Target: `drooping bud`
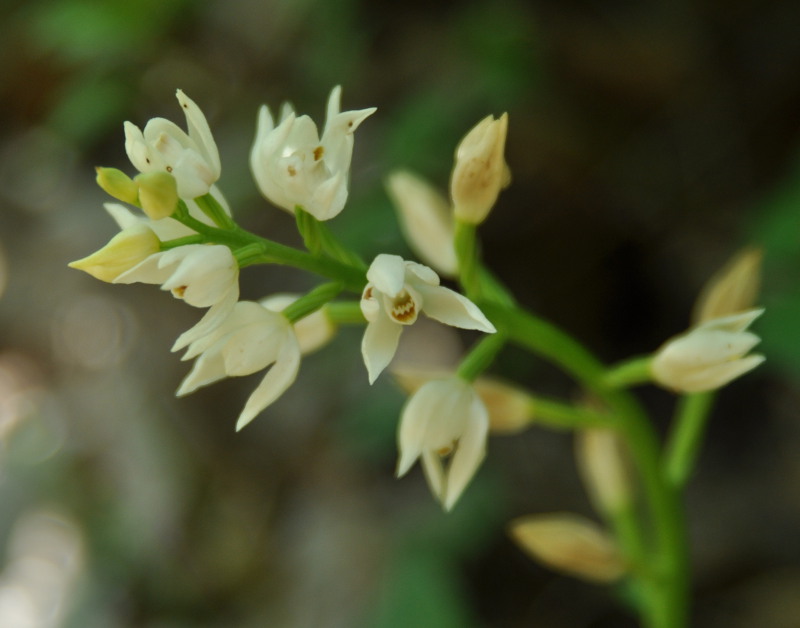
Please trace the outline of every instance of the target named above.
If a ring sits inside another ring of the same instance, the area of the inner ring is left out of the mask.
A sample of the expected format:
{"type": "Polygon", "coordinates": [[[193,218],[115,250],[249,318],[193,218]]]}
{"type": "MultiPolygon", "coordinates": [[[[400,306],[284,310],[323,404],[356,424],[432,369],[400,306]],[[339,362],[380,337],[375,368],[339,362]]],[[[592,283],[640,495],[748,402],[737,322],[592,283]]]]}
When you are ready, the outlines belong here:
{"type": "Polygon", "coordinates": [[[104,191],[116,199],[132,205],[139,205],[139,188],[134,180],[117,168],[96,167],[96,182],[104,191]]]}
{"type": "Polygon", "coordinates": [[[615,431],[608,429],[586,429],[578,432],[576,439],[576,456],[579,470],[592,502],[599,511],[605,513],[614,513],[627,506],[631,500],[631,481],[622,442],[615,431]]]}
{"type": "Polygon", "coordinates": [[[452,278],[457,272],[457,261],[454,245],[454,225],[452,211],[446,199],[435,189],[421,178],[407,171],[396,171],[387,178],[386,187],[396,209],[401,228],[410,247],[422,260],[441,274],[452,278]]]}
{"type": "Polygon", "coordinates": [[[614,542],[608,534],[592,521],[570,513],[553,513],[555,514],[525,516],[512,521],[509,526],[510,536],[533,558],[559,571],[591,581],[605,583],[614,582],[625,574],[626,566],[614,542]]]}
{"type": "Polygon", "coordinates": [[[171,174],[161,171],[154,171],[137,175],[134,180],[139,187],[139,199],[142,209],[148,217],[155,221],[171,216],[176,210],[179,199],[176,180],[171,174]]]}
{"type": "Polygon", "coordinates": [[[508,119],[505,113],[496,120],[490,115],[483,119],[463,138],[456,151],[454,168],[451,179],[451,195],[454,206],[454,212],[457,219],[470,224],[481,224],[495,203],[500,191],[510,183],[510,173],[504,158],[504,152],[508,119]]]}
{"type": "Polygon", "coordinates": [[[763,251],[757,248],[747,247],[734,256],[726,265],[707,282],[695,305],[693,316],[693,324],[700,324],[710,320],[739,313],[753,308],[756,304],[759,289],[763,251]]]}
{"type": "Polygon", "coordinates": [[[160,241],[153,231],[148,227],[140,223],[125,229],[112,238],[104,247],[87,257],[70,263],[69,267],[81,270],[102,281],[111,283],[119,276],[160,250],[160,241]]]}

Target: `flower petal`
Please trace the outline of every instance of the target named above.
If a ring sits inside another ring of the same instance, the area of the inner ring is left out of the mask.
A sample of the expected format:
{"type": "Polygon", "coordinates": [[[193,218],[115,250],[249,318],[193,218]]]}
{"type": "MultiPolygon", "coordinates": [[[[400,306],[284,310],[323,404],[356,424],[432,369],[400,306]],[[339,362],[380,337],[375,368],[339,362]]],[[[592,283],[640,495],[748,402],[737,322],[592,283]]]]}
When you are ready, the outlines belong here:
{"type": "Polygon", "coordinates": [[[446,510],[450,510],[461,495],[480,465],[485,455],[489,422],[487,410],[476,394],[472,391],[473,397],[466,427],[459,440],[448,469],[445,493],[443,504],[446,510]]]}
{"type": "Polygon", "coordinates": [[[443,504],[444,498],[444,491],[446,487],[446,480],[444,467],[441,459],[435,452],[428,450],[422,451],[422,465],[425,477],[431,492],[439,502],[443,504]]]}
{"type": "Polygon", "coordinates": [[[379,254],[374,260],[367,272],[367,280],[374,285],[377,290],[390,297],[395,297],[402,291],[405,283],[405,274],[406,268],[405,263],[402,257],[396,255],[384,254],[379,254]]]}
{"type": "Polygon", "coordinates": [[[422,311],[428,316],[445,324],[466,329],[474,329],[488,333],[494,333],[496,329],[475,304],[464,296],[450,289],[440,286],[429,286],[421,284],[415,286],[422,295],[423,301],[422,311]]]}
{"type": "Polygon", "coordinates": [[[250,422],[262,411],[279,397],[295,381],[299,368],[301,356],[299,347],[293,333],[290,333],[279,351],[276,362],[270,369],[259,385],[250,396],[237,421],[236,430],[240,430],[250,422]]]}
{"type": "Polygon", "coordinates": [[[214,172],[214,180],[218,179],[221,172],[221,164],[218,150],[206,118],[201,109],[179,88],[176,93],[178,101],[184,111],[187,123],[188,135],[198,147],[203,157],[214,172]]]}
{"type": "Polygon", "coordinates": [[[402,330],[402,326],[393,322],[381,310],[375,320],[368,323],[362,341],[362,355],[366,365],[370,384],[372,384],[391,361],[396,351],[402,330]]]}

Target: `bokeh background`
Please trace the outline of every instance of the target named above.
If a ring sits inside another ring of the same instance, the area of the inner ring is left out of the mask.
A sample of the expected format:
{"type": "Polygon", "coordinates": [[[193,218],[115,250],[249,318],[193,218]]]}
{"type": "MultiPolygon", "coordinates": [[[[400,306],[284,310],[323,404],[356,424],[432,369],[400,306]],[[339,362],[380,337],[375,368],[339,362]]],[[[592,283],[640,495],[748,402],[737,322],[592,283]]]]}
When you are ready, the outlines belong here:
{"type": "MultiPolygon", "coordinates": [[[[526,305],[574,333],[608,363],[650,350],[687,326],[692,303],[703,282],[744,244],[765,247],[764,316],[757,324],[767,363],[720,394],[701,461],[687,497],[693,551],[696,627],[800,627],[800,291],[800,3],[775,0],[580,3],[504,1],[138,0],[5,0],[0,7],[0,550],[0,624],[3,628],[230,627],[322,628],[625,627],[637,624],[606,590],[552,572],[526,559],[505,535],[505,524],[516,515],[564,510],[592,514],[574,467],[571,436],[534,427],[519,436],[492,438],[485,465],[454,511],[446,516],[433,502],[418,469],[399,482],[393,478],[396,423],[404,395],[385,377],[370,389],[359,355],[359,330],[345,328],[329,348],[305,360],[295,387],[239,435],[234,420],[258,377],[220,383],[181,400],[172,395],[189,366],[168,351],[173,339],[196,321],[200,313],[150,286],[109,286],[65,266],[103,245],[117,230],[101,206],[108,198],[93,184],[95,164],[132,170],[124,153],[122,123],[164,116],[183,124],[173,92],[181,87],[205,110],[220,148],[224,171],[220,184],[242,225],[285,243],[300,244],[290,217],[260,198],[246,166],[258,104],[290,101],[321,121],[328,91],[342,83],[345,108],[379,107],[357,133],[350,205],[331,227],[368,258],[381,251],[408,254],[382,183],[391,168],[409,167],[446,189],[455,144],[486,113],[510,113],[507,158],[515,178],[481,231],[486,260],[526,305]]],[[[540,392],[568,397],[576,392],[570,380],[521,352],[508,350],[494,371],[540,392]]],[[[432,327],[404,337],[404,356],[445,363],[471,339],[432,327]]],[[[314,278],[284,269],[258,268],[243,274],[243,294],[249,298],[312,287],[314,278]]],[[[674,399],[648,386],[640,391],[661,430],[668,426],[674,399]]]]}

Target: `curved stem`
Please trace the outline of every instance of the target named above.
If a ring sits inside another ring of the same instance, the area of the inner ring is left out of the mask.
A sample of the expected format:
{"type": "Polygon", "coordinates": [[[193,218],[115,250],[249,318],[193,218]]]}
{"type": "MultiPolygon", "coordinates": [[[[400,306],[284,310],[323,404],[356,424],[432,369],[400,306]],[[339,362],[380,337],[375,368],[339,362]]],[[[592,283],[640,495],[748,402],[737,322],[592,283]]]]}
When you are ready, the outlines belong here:
{"type": "Polygon", "coordinates": [[[602,364],[579,343],[553,325],[526,312],[494,303],[479,303],[481,308],[494,324],[508,333],[510,339],[557,364],[608,405],[613,415],[609,427],[615,427],[627,442],[634,462],[641,476],[649,510],[655,530],[656,566],[648,588],[648,610],[647,624],[652,628],[679,628],[685,625],[687,609],[687,588],[688,554],[684,529],[683,512],[679,491],[665,482],[661,472],[659,441],[647,418],[633,397],[625,391],[608,387],[604,380],[605,370],[602,364]]]}
{"type": "Polygon", "coordinates": [[[714,392],[702,392],[683,396],[680,400],[673,426],[667,445],[664,465],[664,469],[667,480],[678,489],[683,488],[691,474],[702,442],[714,397],[714,392]]]}

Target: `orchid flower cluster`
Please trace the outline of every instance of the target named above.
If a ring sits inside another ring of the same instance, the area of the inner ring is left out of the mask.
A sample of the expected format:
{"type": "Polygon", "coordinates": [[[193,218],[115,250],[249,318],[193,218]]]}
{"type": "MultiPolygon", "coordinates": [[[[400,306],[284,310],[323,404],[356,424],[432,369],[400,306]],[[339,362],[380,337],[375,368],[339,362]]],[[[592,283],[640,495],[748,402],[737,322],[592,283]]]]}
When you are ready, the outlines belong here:
{"type": "Polygon", "coordinates": [[[343,324],[364,325],[361,347],[367,380],[372,383],[390,366],[405,327],[415,324],[421,313],[441,324],[478,332],[480,337],[452,371],[395,370],[395,379],[410,395],[399,420],[397,476],[404,476],[419,459],[433,496],[449,511],[459,500],[485,457],[489,433],[515,433],[535,423],[576,432],[576,457],[591,499],[603,524],[569,514],[531,515],[511,522],[510,533],[530,555],[558,570],[595,581],[624,584],[647,627],[681,628],[687,617],[688,563],[680,497],[697,455],[715,390],[758,366],[765,358],[749,353],[760,339],[747,329],[764,311],[755,307],[761,252],[748,249],[713,278],[698,302],[693,324],[654,352],[608,367],[561,329],[519,306],[508,290],[482,263],[476,229],[488,216],[511,177],[504,157],[509,117],[486,117],[467,133],[456,148],[448,198],[420,176],[404,170],[387,176],[387,187],[409,245],[425,264],[382,252],[369,264],[338,240],[325,224],[346,208],[355,132],[376,110],[341,111],[341,89],[336,86],[329,96],[322,134],[312,119],[284,104],[277,119],[265,105],[260,110],[249,162],[258,189],[269,202],[294,216],[306,250],[290,247],[247,231],[237,221],[218,186],[222,162],[208,122],[198,105],[181,91],[176,93],[188,130],[162,118],[151,119],[142,130],[128,121],[124,125],[126,152],[138,174],[132,177],[114,168],[97,168],[97,184],[119,202],[104,205],[121,230],[102,249],[69,265],[108,283],[154,283],[191,306],[205,311],[196,324],[177,337],[172,349],[194,364],[176,392],[182,396],[224,378],[266,372],[238,415],[237,431],[252,421],[294,383],[304,355],[323,347],[343,324]],[[583,393],[578,402],[551,399],[485,374],[496,356],[509,342],[554,363],[577,381],[583,393]],[[241,300],[238,275],[247,267],[266,264],[289,265],[325,279],[304,295],[266,295],[259,300],[241,300]],[[663,448],[630,387],[646,383],[656,384],[680,396],[672,432],[663,448]],[[440,275],[457,283],[461,291],[441,285],[440,275]]]}

